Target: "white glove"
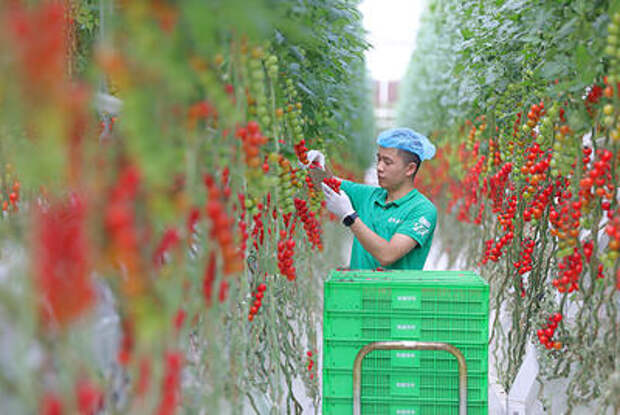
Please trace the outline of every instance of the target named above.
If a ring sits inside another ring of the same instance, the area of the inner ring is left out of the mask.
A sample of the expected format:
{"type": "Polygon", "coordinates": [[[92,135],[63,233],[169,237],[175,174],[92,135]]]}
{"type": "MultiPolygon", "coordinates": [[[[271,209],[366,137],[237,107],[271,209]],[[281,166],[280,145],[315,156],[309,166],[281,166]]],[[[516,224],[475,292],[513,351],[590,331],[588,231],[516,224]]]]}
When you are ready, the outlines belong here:
{"type": "Polygon", "coordinates": [[[325,169],[325,162],[326,160],[324,154],[317,150],[309,150],[307,154],[307,156],[309,163],[303,166],[305,168],[309,167],[315,160],[318,161],[319,164],[322,169],[325,169]]]}
{"type": "Polygon", "coordinates": [[[326,206],[329,211],[335,215],[340,218],[341,221],[347,216],[355,212],[352,206],[351,202],[349,198],[344,191],[336,192],[326,184],[322,182],[322,189],[325,195],[326,201],[326,206]]]}

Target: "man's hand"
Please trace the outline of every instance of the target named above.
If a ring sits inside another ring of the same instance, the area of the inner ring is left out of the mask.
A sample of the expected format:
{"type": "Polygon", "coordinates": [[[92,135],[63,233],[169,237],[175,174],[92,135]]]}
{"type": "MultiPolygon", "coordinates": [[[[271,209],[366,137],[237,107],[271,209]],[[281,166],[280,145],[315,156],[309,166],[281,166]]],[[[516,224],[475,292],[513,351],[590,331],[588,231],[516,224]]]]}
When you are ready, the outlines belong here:
{"type": "Polygon", "coordinates": [[[312,163],[316,161],[322,169],[325,169],[325,165],[326,159],[324,155],[320,151],[316,150],[310,150],[307,154],[308,164],[302,164],[303,169],[304,168],[308,168],[312,163]]]}
{"type": "Polygon", "coordinates": [[[340,218],[341,221],[347,216],[355,212],[352,206],[351,202],[349,198],[344,191],[336,192],[332,189],[326,184],[322,182],[321,186],[326,198],[326,206],[329,211],[335,215],[340,218]]]}

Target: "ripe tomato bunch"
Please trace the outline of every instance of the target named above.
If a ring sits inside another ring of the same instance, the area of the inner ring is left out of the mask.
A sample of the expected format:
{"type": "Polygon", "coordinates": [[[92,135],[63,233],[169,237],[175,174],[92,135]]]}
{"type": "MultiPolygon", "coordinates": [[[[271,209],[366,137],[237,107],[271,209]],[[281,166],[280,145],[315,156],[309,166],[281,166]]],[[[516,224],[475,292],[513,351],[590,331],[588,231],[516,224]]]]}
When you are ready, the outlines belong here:
{"type": "Polygon", "coordinates": [[[106,234],[109,240],[108,247],[109,254],[115,264],[121,264],[127,275],[122,281],[124,294],[132,296],[141,293],[145,287],[145,281],[143,275],[143,260],[141,256],[139,247],[143,237],[139,230],[135,211],[140,181],[140,172],[136,166],[129,164],[123,168],[119,174],[116,182],[110,192],[104,211],[104,225],[106,234]]]}
{"type": "Polygon", "coordinates": [[[225,205],[221,202],[222,196],[222,191],[217,187],[214,177],[208,174],[204,174],[204,182],[208,192],[208,201],[205,208],[212,225],[211,232],[211,236],[217,240],[223,260],[223,272],[227,275],[234,274],[243,270],[243,266],[242,257],[235,246],[232,233],[232,220],[227,214],[225,205]]]}
{"type": "Polygon", "coordinates": [[[246,126],[237,128],[235,135],[242,140],[242,148],[244,152],[246,165],[251,169],[252,175],[257,175],[256,170],[260,175],[260,170],[258,170],[261,165],[260,148],[268,142],[268,140],[261,132],[259,124],[255,121],[249,121],[246,126]]]}
{"type": "Polygon", "coordinates": [[[294,149],[299,161],[303,164],[306,165],[310,162],[309,161],[307,157],[308,148],[306,147],[306,143],[304,139],[303,139],[298,142],[298,143],[294,145],[294,149]]]}
{"type": "MultiPolygon", "coordinates": [[[[206,122],[212,121],[213,124],[217,121],[218,115],[217,111],[214,105],[208,101],[204,100],[195,103],[189,107],[187,116],[188,122],[188,128],[191,130],[195,129],[200,121],[204,120],[206,122]]],[[[113,121],[112,123],[108,128],[110,131],[113,125],[113,121]]]]}
{"type": "Polygon", "coordinates": [[[553,183],[541,188],[539,185],[540,192],[538,192],[532,200],[527,204],[523,214],[523,219],[525,222],[529,222],[534,219],[535,220],[541,219],[545,210],[550,203],[552,195],[554,191],[553,183]]]}
{"type": "Polygon", "coordinates": [[[607,247],[610,252],[608,254],[612,260],[616,260],[620,254],[620,208],[616,208],[614,212],[609,211],[613,214],[605,228],[605,231],[609,238],[609,242],[607,247]]]}
{"type": "Polygon", "coordinates": [[[537,125],[542,115],[544,115],[544,102],[541,101],[539,104],[532,104],[528,113],[527,114],[527,118],[528,118],[527,122],[523,125],[522,129],[526,134],[530,133],[533,128],[537,125]]]}
{"type": "Polygon", "coordinates": [[[257,286],[256,290],[252,292],[252,297],[255,298],[250,309],[248,316],[248,321],[253,321],[254,317],[260,309],[262,305],[262,301],[264,297],[264,293],[267,287],[265,283],[261,283],[257,286]]]}
{"type": "Polygon", "coordinates": [[[584,269],[582,256],[577,247],[575,247],[572,254],[564,256],[558,264],[559,276],[552,280],[552,285],[557,288],[560,293],[566,292],[570,293],[579,289],[579,279],[584,269]]]}
{"type": "Polygon", "coordinates": [[[316,216],[316,214],[308,209],[306,200],[295,198],[294,202],[298,216],[301,220],[308,239],[314,248],[317,248],[320,252],[323,247],[321,240],[321,228],[316,216]]]}
{"type": "Polygon", "coordinates": [[[310,379],[313,379],[314,377],[314,373],[312,373],[312,370],[314,366],[313,353],[312,351],[308,351],[306,354],[308,358],[308,362],[307,369],[310,374],[309,375],[310,379]]]}
{"type": "Polygon", "coordinates": [[[616,185],[611,172],[611,161],[613,157],[613,153],[607,149],[601,150],[597,150],[598,159],[591,163],[590,158],[593,149],[585,147],[583,151],[584,176],[579,183],[580,188],[579,193],[580,201],[587,207],[595,196],[604,199],[601,204],[602,210],[609,210],[615,195],[615,189],[616,185]]]}
{"type": "MultiPolygon", "coordinates": [[[[12,212],[18,212],[19,210],[20,193],[21,185],[19,181],[15,179],[16,180],[12,180],[12,184],[8,184],[4,190],[0,195],[0,200],[2,204],[2,211],[7,213],[12,212]]],[[[11,183],[10,176],[9,172],[9,183],[11,183]]],[[[7,171],[11,171],[8,168],[7,171]]]]}
{"type": "Polygon", "coordinates": [[[280,240],[277,245],[278,255],[277,253],[278,267],[281,273],[290,281],[296,280],[296,270],[293,264],[294,249],[296,244],[292,236],[295,224],[294,221],[291,225],[291,234],[287,239],[287,233],[284,229],[280,231],[280,240]]]}
{"type": "Polygon", "coordinates": [[[502,165],[502,167],[488,179],[488,196],[492,201],[492,209],[493,213],[497,213],[501,212],[505,194],[505,190],[508,183],[510,174],[512,170],[512,163],[509,162],[502,165]]]}
{"type": "MultiPolygon", "coordinates": [[[[486,122],[482,122],[478,127],[467,119],[466,123],[471,126],[467,139],[466,144],[466,149],[469,151],[473,150],[476,144],[479,143],[485,130],[487,126],[486,122]]],[[[478,117],[477,121],[484,121],[485,117],[481,116],[482,117],[478,117]]]]}
{"type": "Polygon", "coordinates": [[[324,178],[323,183],[327,184],[330,188],[336,192],[340,192],[341,181],[337,178],[333,176],[332,177],[324,178]]]}
{"type": "MultiPolygon", "coordinates": [[[[207,307],[211,306],[213,294],[213,285],[216,279],[217,269],[217,260],[215,251],[212,251],[209,256],[205,269],[203,280],[203,294],[207,307]]],[[[220,303],[226,301],[229,284],[224,278],[220,282],[218,299],[220,303]]]]}
{"type": "Polygon", "coordinates": [[[535,242],[532,238],[525,238],[521,243],[522,251],[520,254],[520,261],[516,261],[512,264],[520,276],[532,270],[533,261],[532,258],[535,242]]]}
{"type": "Polygon", "coordinates": [[[504,247],[510,245],[514,237],[513,231],[508,231],[500,238],[495,242],[494,239],[488,240],[485,243],[486,248],[484,256],[481,262],[484,266],[490,259],[490,261],[497,262],[504,253],[502,250],[504,247]]]}
{"type": "Polygon", "coordinates": [[[499,213],[498,217],[498,221],[503,231],[514,231],[515,227],[513,220],[516,214],[517,210],[517,198],[516,194],[512,194],[507,201],[505,210],[499,213]]]}
{"type": "MultiPolygon", "coordinates": [[[[457,215],[457,220],[464,222],[471,222],[470,209],[474,206],[478,205],[482,195],[479,188],[480,176],[483,172],[486,158],[483,154],[478,158],[478,142],[474,147],[472,155],[477,160],[475,165],[469,169],[462,183],[462,188],[464,201],[459,207],[457,215]]],[[[479,220],[478,216],[475,221],[479,220]]],[[[473,223],[480,224],[475,222],[473,223]]]]}
{"type": "MultiPolygon", "coordinates": [[[[550,234],[557,237],[559,241],[558,246],[560,255],[566,254],[570,253],[571,249],[577,244],[577,239],[579,235],[580,225],[580,219],[582,215],[581,210],[583,206],[583,202],[571,200],[573,196],[570,190],[558,191],[557,196],[557,201],[554,207],[550,207],[549,220],[550,224],[553,226],[550,230],[550,234]]],[[[566,182],[560,184],[561,188],[565,187],[566,182]]]]}
{"type": "Polygon", "coordinates": [[[563,347],[562,342],[552,340],[559,323],[562,321],[563,317],[561,313],[556,313],[549,317],[548,322],[541,328],[537,331],[537,335],[540,343],[544,345],[546,349],[554,349],[559,350],[563,347]]]}
{"type": "Polygon", "coordinates": [[[155,267],[159,267],[163,265],[165,261],[165,255],[175,246],[180,242],[180,235],[178,231],[174,228],[170,228],[165,231],[160,242],[156,248],[153,257],[153,262],[155,267]]]}
{"type": "Polygon", "coordinates": [[[546,173],[550,165],[551,156],[550,152],[543,151],[538,143],[534,142],[527,150],[526,155],[526,163],[521,167],[520,171],[529,187],[526,189],[528,194],[523,197],[529,198],[534,193],[535,187],[546,179],[546,173]]]}

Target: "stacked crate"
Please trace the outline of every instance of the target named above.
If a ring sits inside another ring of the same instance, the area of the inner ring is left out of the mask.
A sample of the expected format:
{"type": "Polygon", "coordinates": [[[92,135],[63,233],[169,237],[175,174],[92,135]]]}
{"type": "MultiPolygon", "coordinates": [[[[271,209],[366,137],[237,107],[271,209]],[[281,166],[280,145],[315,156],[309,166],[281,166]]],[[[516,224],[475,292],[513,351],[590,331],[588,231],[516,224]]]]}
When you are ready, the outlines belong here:
{"type": "MultiPolygon", "coordinates": [[[[448,343],[458,348],[465,356],[468,372],[468,415],[487,414],[488,310],[489,291],[487,283],[474,272],[463,271],[333,271],[325,283],[324,292],[323,355],[323,415],[351,414],[353,404],[353,363],[358,352],[364,345],[376,341],[390,341],[407,340],[448,343]]],[[[445,351],[376,350],[367,355],[362,362],[362,415],[395,415],[458,414],[458,363],[453,355],[445,351]]]]}

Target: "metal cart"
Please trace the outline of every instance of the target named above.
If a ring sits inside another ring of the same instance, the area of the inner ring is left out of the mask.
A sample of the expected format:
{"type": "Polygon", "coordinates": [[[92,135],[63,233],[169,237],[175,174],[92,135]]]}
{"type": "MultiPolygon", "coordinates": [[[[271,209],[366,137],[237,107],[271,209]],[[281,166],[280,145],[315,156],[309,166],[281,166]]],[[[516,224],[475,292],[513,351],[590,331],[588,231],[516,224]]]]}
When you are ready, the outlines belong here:
{"type": "Polygon", "coordinates": [[[460,350],[448,343],[434,342],[402,341],[380,341],[367,344],[357,353],[354,363],[353,374],[353,415],[361,415],[361,379],[362,361],[367,354],[375,350],[439,350],[448,352],[454,355],[458,361],[459,379],[459,415],[467,415],[467,367],[465,359],[460,350]]]}

